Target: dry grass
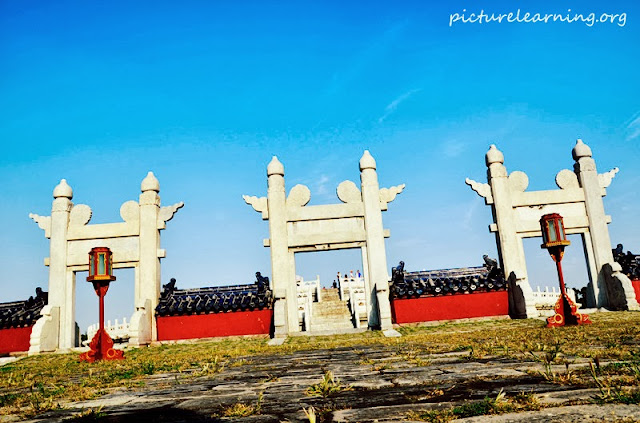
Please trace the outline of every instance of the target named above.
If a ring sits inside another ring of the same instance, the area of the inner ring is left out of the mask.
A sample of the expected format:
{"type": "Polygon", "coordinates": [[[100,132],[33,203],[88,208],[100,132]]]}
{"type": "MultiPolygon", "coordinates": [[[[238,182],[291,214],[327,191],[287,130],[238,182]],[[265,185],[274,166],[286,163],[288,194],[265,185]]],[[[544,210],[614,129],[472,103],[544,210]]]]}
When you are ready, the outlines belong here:
{"type": "MultiPolygon", "coordinates": [[[[0,414],[20,413],[30,415],[63,406],[65,402],[94,398],[115,389],[140,390],[150,381],[149,375],[169,372],[178,383],[188,378],[212,377],[224,370],[225,366],[240,366],[251,362],[251,356],[270,355],[284,355],[303,350],[316,350],[328,348],[361,348],[368,345],[384,345],[391,355],[406,366],[428,366],[430,354],[457,351],[469,351],[467,359],[477,359],[489,356],[499,356],[521,361],[547,361],[550,381],[554,378],[553,365],[565,363],[568,357],[586,359],[598,363],[602,360],[623,363],[616,366],[596,366],[598,381],[594,381],[588,369],[572,371],[571,377],[564,382],[613,387],[638,382],[637,371],[640,360],[640,312],[616,312],[591,315],[594,325],[548,329],[541,320],[495,320],[422,326],[409,326],[401,328],[402,338],[386,338],[376,331],[349,335],[313,337],[290,337],[285,344],[275,347],[267,346],[267,337],[229,338],[196,343],[175,344],[126,350],[125,360],[90,364],[78,362],[78,354],[50,354],[28,357],[0,368],[0,414]]],[[[393,360],[378,363],[361,354],[362,364],[390,366],[393,360]]]]}

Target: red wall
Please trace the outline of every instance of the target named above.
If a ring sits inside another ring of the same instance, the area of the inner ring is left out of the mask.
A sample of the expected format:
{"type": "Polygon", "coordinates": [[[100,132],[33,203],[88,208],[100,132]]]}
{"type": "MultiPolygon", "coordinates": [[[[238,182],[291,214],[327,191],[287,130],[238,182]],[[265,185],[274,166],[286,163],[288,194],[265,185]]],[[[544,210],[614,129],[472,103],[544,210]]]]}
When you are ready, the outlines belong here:
{"type": "Polygon", "coordinates": [[[158,341],[229,336],[263,334],[269,334],[274,310],[268,309],[264,310],[242,311],[179,316],[157,316],[158,341]]]}
{"type": "Polygon", "coordinates": [[[640,280],[632,280],[632,285],[634,289],[636,298],[639,303],[640,301],[640,280]]]}
{"type": "Polygon", "coordinates": [[[508,315],[508,291],[496,291],[476,293],[415,298],[411,299],[393,299],[391,302],[392,316],[395,324],[432,321],[504,315],[508,315]]]}
{"type": "Polygon", "coordinates": [[[28,326],[28,327],[0,329],[0,354],[6,354],[12,352],[28,351],[30,344],[30,338],[32,326],[28,326]]]}

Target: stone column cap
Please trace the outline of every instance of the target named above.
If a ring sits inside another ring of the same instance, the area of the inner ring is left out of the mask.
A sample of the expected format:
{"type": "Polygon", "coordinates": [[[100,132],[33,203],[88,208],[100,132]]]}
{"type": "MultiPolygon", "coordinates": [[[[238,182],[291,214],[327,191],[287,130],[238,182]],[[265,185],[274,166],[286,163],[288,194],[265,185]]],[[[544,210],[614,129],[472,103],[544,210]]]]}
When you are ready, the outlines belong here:
{"type": "Polygon", "coordinates": [[[488,166],[494,163],[498,163],[503,164],[504,162],[504,157],[503,153],[499,150],[497,148],[493,143],[486,154],[486,165],[488,166]]]}
{"type": "Polygon", "coordinates": [[[65,198],[72,199],[73,197],[73,192],[72,188],[68,185],[66,179],[61,179],[60,183],[54,188],[53,195],[54,198],[65,198]]]}
{"type": "Polygon", "coordinates": [[[365,169],[376,169],[376,162],[368,150],[365,150],[359,162],[360,171],[364,170],[365,169]]]}
{"type": "Polygon", "coordinates": [[[149,171],[147,175],[143,180],[141,184],[141,191],[143,192],[148,191],[152,191],[159,192],[160,190],[159,181],[154,175],[152,171],[149,171]]]}
{"type": "Polygon", "coordinates": [[[589,146],[582,141],[581,139],[577,139],[576,144],[572,150],[572,156],[575,161],[578,161],[580,158],[585,157],[592,157],[592,152],[589,146]]]}
{"type": "Polygon", "coordinates": [[[267,175],[269,176],[276,175],[280,175],[284,176],[284,167],[282,163],[278,160],[277,156],[273,156],[273,157],[267,168],[267,175]]]}

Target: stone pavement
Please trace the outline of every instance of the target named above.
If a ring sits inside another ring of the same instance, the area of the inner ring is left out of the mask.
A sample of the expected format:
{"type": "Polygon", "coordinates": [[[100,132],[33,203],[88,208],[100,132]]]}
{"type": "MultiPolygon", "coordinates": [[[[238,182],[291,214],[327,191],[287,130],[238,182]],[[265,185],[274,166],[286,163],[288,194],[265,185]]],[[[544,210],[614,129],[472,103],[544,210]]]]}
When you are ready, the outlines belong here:
{"type": "MultiPolygon", "coordinates": [[[[486,396],[495,397],[501,390],[509,396],[523,392],[533,393],[548,407],[539,411],[475,417],[457,420],[461,422],[640,422],[640,407],[636,405],[609,404],[597,406],[592,399],[600,391],[577,386],[550,384],[537,372],[542,370],[541,364],[505,358],[471,358],[468,351],[429,355],[410,348],[398,351],[388,346],[363,346],[337,349],[296,352],[289,355],[244,357],[228,363],[220,373],[206,377],[186,377],[176,374],[156,374],[145,378],[145,387],[137,391],[116,391],[95,400],[64,404],[64,408],[38,417],[30,422],[165,422],[215,422],[228,421],[254,423],[287,422],[308,422],[303,410],[312,406],[318,411],[318,422],[372,422],[384,423],[407,421],[410,412],[449,408],[470,400],[482,400],[486,396]],[[351,387],[327,396],[310,396],[304,392],[311,386],[320,383],[327,371],[333,372],[340,385],[351,387]],[[254,414],[246,417],[220,417],[238,403],[254,408],[254,414]]],[[[572,367],[587,366],[587,362],[577,361],[572,367]]],[[[11,416],[0,421],[19,421],[11,416]]],[[[556,372],[564,371],[564,366],[557,366],[556,372]]]]}

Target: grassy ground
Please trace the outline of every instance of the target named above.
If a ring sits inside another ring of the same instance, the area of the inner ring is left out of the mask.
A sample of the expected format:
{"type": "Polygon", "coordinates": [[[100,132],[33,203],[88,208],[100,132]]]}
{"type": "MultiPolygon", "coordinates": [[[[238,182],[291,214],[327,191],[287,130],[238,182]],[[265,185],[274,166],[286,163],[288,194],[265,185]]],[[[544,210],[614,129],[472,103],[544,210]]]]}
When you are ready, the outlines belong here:
{"type": "MultiPolygon", "coordinates": [[[[480,359],[492,356],[504,357],[524,361],[535,361],[543,364],[543,376],[552,383],[577,384],[600,388],[602,402],[638,403],[640,396],[637,391],[620,388],[640,385],[640,312],[618,312],[592,314],[593,325],[548,329],[541,320],[495,320],[423,326],[406,326],[400,329],[402,338],[385,338],[379,331],[351,335],[314,337],[291,337],[283,345],[275,347],[266,346],[267,337],[233,338],[219,339],[203,342],[165,345],[127,350],[123,361],[108,361],[91,364],[78,362],[78,354],[49,354],[24,358],[0,368],[0,414],[15,414],[32,415],[58,407],[65,402],[94,398],[116,389],[137,390],[144,388],[147,376],[159,373],[174,373],[176,379],[212,376],[228,367],[240,366],[254,355],[281,355],[303,350],[372,345],[384,345],[406,365],[424,366],[425,355],[453,351],[468,351],[469,359],[480,359]],[[570,365],[577,360],[590,360],[591,366],[573,370],[570,365]],[[558,365],[563,365],[563,371],[557,371],[558,365]]],[[[495,412],[500,409],[495,402],[485,404],[486,408],[495,412]]],[[[431,417],[425,416],[425,420],[431,421],[431,417]]],[[[512,406],[517,409],[517,402],[512,406]]]]}

